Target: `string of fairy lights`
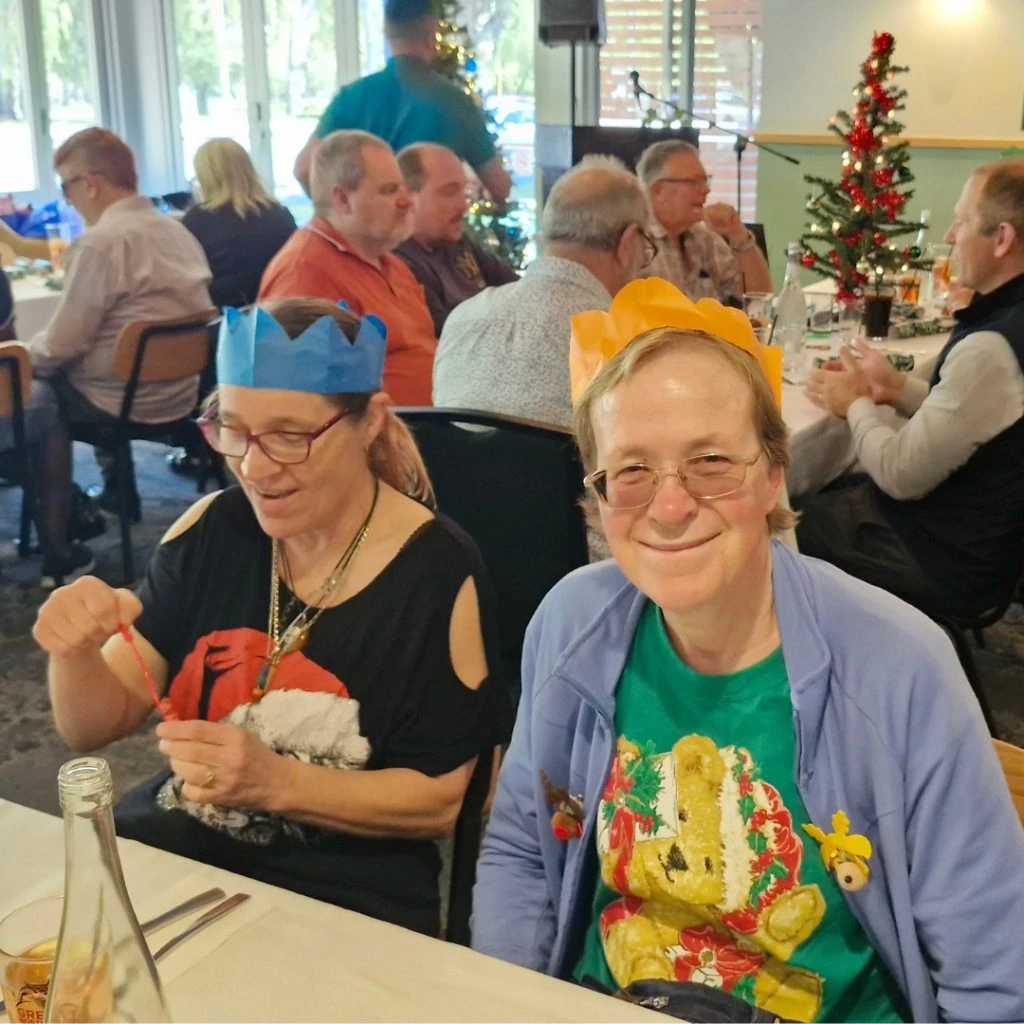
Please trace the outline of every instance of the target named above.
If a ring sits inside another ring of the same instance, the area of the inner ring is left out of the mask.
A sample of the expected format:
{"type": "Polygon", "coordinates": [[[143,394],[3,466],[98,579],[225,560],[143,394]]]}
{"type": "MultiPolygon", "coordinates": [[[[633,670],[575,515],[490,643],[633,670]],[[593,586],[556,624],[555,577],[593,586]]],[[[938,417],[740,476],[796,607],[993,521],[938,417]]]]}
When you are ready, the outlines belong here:
{"type": "MultiPolygon", "coordinates": [[[[497,143],[497,134],[493,116],[484,106],[478,80],[478,63],[472,50],[467,27],[459,22],[460,6],[458,0],[435,0],[435,10],[439,19],[437,38],[438,52],[435,64],[437,69],[467,93],[486,116],[489,130],[497,143]]],[[[516,269],[522,269],[529,240],[517,216],[519,205],[514,201],[497,204],[486,198],[478,198],[471,203],[466,216],[466,233],[476,243],[516,269]]]]}

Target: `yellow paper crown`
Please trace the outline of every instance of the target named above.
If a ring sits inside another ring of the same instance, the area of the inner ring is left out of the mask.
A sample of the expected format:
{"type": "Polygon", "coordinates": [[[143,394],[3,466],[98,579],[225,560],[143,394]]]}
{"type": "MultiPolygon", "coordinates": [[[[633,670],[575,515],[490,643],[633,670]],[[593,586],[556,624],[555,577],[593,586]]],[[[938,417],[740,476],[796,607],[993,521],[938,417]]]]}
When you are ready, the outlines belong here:
{"type": "Polygon", "coordinates": [[[694,303],[672,284],[662,278],[646,278],[630,282],[617,293],[608,312],[590,311],[573,316],[569,354],[572,401],[577,402],[590,382],[601,368],[638,336],[649,330],[664,327],[701,331],[741,348],[755,358],[766,377],[777,403],[781,408],[782,354],[780,349],[763,345],[757,340],[750,322],[744,313],[707,298],[694,303]]]}

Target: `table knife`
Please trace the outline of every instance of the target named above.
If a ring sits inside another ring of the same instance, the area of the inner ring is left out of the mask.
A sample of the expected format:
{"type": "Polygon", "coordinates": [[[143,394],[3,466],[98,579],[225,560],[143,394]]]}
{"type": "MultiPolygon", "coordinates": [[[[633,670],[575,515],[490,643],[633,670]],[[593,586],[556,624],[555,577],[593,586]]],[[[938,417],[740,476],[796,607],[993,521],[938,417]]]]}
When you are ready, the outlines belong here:
{"type": "MultiPolygon", "coordinates": [[[[224,889],[215,887],[188,899],[140,925],[141,930],[145,934],[155,931],[211,903],[224,897],[224,889]]],[[[175,937],[162,952],[165,952],[184,937],[188,930],[175,937]]],[[[5,1001],[0,997],[0,1014],[4,1013],[6,1009],[5,1001]]],[[[208,915],[196,920],[197,927],[208,915]]],[[[209,913],[215,913],[220,908],[216,908],[209,913]]],[[[220,910],[217,916],[226,911],[220,910]]],[[[211,916],[210,920],[216,919],[211,916]]]]}
{"type": "Polygon", "coordinates": [[[221,902],[194,921],[170,939],[153,953],[154,962],[167,955],[174,948],[186,939],[215,921],[250,898],[248,893],[237,893],[221,902]]]}
{"type": "Polygon", "coordinates": [[[218,887],[214,887],[189,899],[145,922],[140,925],[142,932],[148,934],[161,928],[177,920],[218,900],[223,899],[225,895],[224,890],[218,887]]]}

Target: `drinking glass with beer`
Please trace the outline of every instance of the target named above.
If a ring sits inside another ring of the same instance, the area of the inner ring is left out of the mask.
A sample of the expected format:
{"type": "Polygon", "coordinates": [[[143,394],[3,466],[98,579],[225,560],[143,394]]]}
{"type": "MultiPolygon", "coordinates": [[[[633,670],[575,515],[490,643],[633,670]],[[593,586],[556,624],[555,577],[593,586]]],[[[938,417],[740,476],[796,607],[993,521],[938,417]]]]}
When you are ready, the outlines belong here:
{"type": "Polygon", "coordinates": [[[63,257],[71,242],[71,226],[65,222],[46,225],[47,240],[51,264],[55,272],[63,269],[63,257]]]}
{"type": "Polygon", "coordinates": [[[11,1024],[40,1024],[44,1019],[44,1012],[54,960],[63,907],[63,897],[55,896],[30,903],[7,915],[0,923],[0,984],[6,1004],[6,1011],[11,1024]]]}

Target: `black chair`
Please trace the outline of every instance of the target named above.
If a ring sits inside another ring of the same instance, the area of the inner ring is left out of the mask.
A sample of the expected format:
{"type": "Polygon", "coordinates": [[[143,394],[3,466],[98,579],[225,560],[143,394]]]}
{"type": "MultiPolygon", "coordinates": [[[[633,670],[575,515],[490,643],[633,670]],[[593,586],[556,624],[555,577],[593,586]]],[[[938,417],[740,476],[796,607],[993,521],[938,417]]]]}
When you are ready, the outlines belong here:
{"type": "MultiPolygon", "coordinates": [[[[137,321],[127,324],[119,334],[113,362],[113,377],[126,383],[118,420],[112,424],[74,424],[72,430],[74,439],[112,451],[114,458],[113,474],[117,487],[123,577],[126,585],[134,579],[134,561],[131,538],[131,525],[135,511],[133,507],[136,492],[131,447],[132,440],[158,441],[177,447],[196,428],[189,416],[155,425],[132,420],[132,408],[139,385],[180,380],[201,375],[212,360],[209,325],[217,316],[216,310],[211,310],[165,321],[137,321]]],[[[227,485],[222,466],[218,461],[213,470],[221,487],[227,485]]]]}
{"type": "MultiPolygon", "coordinates": [[[[19,535],[17,546],[18,554],[25,558],[32,551],[31,534],[34,525],[44,557],[49,551],[47,536],[43,526],[42,513],[26,435],[25,409],[32,387],[31,363],[26,346],[17,342],[0,343],[0,417],[10,417],[14,443],[8,462],[13,478],[22,488],[19,535]]],[[[56,578],[57,585],[62,585],[63,579],[56,578]]]]}
{"type": "Polygon", "coordinates": [[[764,224],[757,222],[753,222],[744,224],[752,233],[759,248],[767,261],[769,259],[764,224]]]}
{"type": "MultiPolygon", "coordinates": [[[[585,521],[580,505],[584,473],[571,433],[560,428],[494,414],[455,409],[405,408],[396,411],[412,430],[434,486],[439,511],[456,521],[477,543],[494,584],[500,615],[500,663],[495,673],[518,694],[521,651],[525,629],[543,597],[564,575],[588,561],[585,521]]],[[[450,941],[468,945],[472,896],[482,824],[482,809],[490,786],[491,757],[481,753],[455,829],[446,937],[450,941]]]]}
{"type": "Polygon", "coordinates": [[[1016,584],[1004,601],[977,615],[957,614],[946,612],[939,613],[923,609],[932,619],[946,631],[952,641],[962,668],[978,701],[991,735],[996,740],[999,736],[992,710],[981,683],[976,661],[967,634],[972,633],[978,646],[984,646],[982,631],[1000,621],[1006,613],[1016,591],[1016,584]]]}

